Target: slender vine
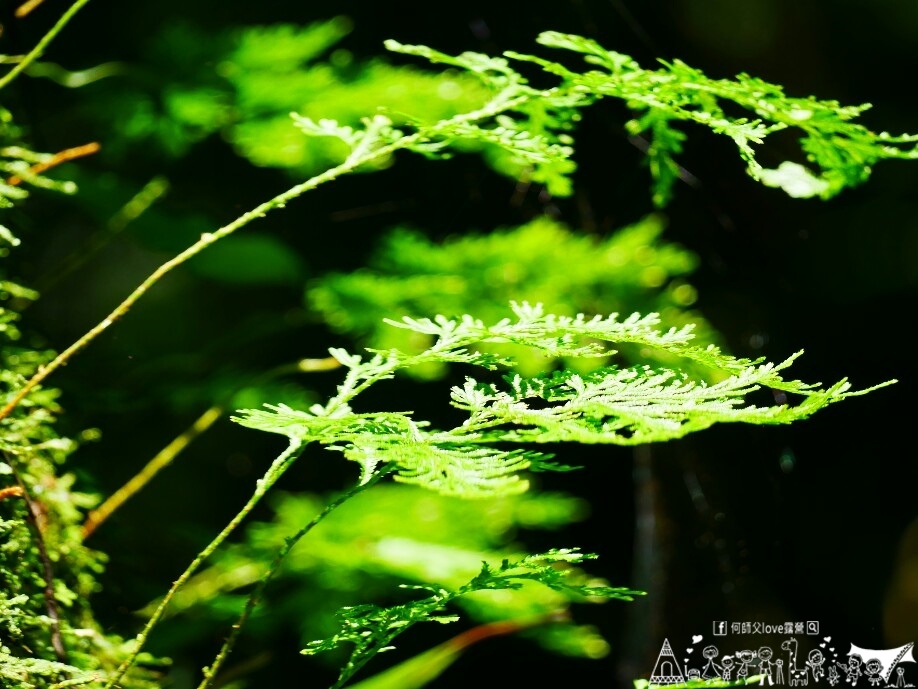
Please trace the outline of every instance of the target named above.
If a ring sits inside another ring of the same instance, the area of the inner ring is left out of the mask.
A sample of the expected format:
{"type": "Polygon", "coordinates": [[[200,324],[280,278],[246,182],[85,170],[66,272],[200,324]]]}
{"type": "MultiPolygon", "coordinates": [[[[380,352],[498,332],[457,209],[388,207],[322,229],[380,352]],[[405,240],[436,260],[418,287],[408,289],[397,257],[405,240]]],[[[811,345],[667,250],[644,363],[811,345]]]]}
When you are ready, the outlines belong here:
{"type": "Polygon", "coordinates": [[[301,529],[285,539],[284,544],[275,556],[247,598],[243,611],[233,625],[230,633],[211,665],[203,670],[203,679],[197,689],[206,689],[211,686],[222,666],[232,650],[242,629],[255,607],[259,603],[267,585],[292,550],[299,542],[304,537],[336,509],[347,501],[374,485],[393,470],[394,466],[386,466],[375,472],[369,480],[357,484],[326,505],[326,507],[301,529]]]}
{"type": "Polygon", "coordinates": [[[372,147],[369,143],[360,147],[342,163],[291,188],[254,208],[212,233],[204,233],[199,240],[171,259],[162,264],[155,270],[101,321],[59,354],[49,363],[40,367],[37,371],[12,397],[0,411],[0,420],[6,418],[30,392],[127,313],[135,303],[166,275],[221,239],[276,209],[284,208],[287,203],[315,188],[372,161],[387,157],[396,151],[421,143],[435,135],[441,130],[491,117],[524,103],[529,96],[518,96],[514,98],[496,98],[481,109],[454,117],[377,147],[372,147]]]}
{"type": "Polygon", "coordinates": [[[52,27],[38,42],[32,50],[28,53],[8,72],[0,78],[0,90],[7,85],[43,54],[48,46],[79,11],[87,4],[90,0],[76,0],[60,17],[52,27]]]}
{"type": "MultiPolygon", "coordinates": [[[[141,490],[157,475],[168,466],[195,440],[213,426],[226,412],[230,400],[224,400],[213,405],[207,409],[184,431],[174,438],[147,463],[142,469],[111,495],[98,507],[92,510],[87,516],[83,524],[82,533],[84,540],[90,536],[116,511],[141,490]]],[[[257,382],[262,382],[287,373],[300,372],[304,373],[334,370],[341,365],[333,356],[318,359],[304,358],[293,364],[279,367],[257,378],[257,382]]]]}
{"type": "Polygon", "coordinates": [[[222,544],[294,462],[305,445],[301,440],[291,439],[286,450],[275,459],[262,478],[257,481],[255,491],[243,507],[224,528],[195,558],[173,584],[158,605],[142,630],[136,635],[131,652],[105,684],[105,689],[113,689],[137,660],[153,629],[158,623],[172,599],[204,562],[222,544]]]}

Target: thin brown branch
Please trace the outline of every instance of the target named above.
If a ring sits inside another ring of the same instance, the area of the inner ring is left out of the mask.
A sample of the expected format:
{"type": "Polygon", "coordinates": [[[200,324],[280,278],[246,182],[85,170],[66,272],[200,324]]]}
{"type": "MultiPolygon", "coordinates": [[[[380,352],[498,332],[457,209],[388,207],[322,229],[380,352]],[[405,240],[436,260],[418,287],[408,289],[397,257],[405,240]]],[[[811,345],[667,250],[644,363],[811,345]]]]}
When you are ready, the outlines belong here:
{"type": "MultiPolygon", "coordinates": [[[[82,527],[83,539],[87,538],[118,509],[141,490],[161,471],[170,465],[183,450],[194,440],[209,429],[223,414],[230,401],[229,395],[226,400],[210,407],[187,429],[175,438],[126,483],[94,510],[89,513],[82,527]]],[[[263,382],[288,373],[330,371],[342,366],[334,357],[300,359],[294,364],[278,367],[257,378],[255,382],[263,382]]]]}
{"type": "MultiPolygon", "coordinates": [[[[38,175],[54,167],[74,159],[87,156],[95,153],[100,150],[100,145],[96,142],[91,142],[84,145],[66,149],[55,154],[50,158],[29,168],[27,176],[33,176],[38,175]]],[[[18,175],[13,175],[5,181],[8,186],[18,186],[24,181],[23,177],[18,175]]]]}
{"type": "Polygon", "coordinates": [[[169,465],[191,442],[208,429],[220,418],[224,411],[223,407],[217,405],[208,409],[184,432],[175,438],[152,459],[146,464],[144,468],[88,515],[82,527],[83,539],[89,537],[107,518],[144,487],[163,469],[169,465]]]}
{"type": "Polygon", "coordinates": [[[27,0],[16,9],[15,14],[16,18],[23,18],[40,5],[45,0],[27,0]]]}
{"type": "Polygon", "coordinates": [[[465,631],[443,643],[442,647],[449,647],[456,651],[461,651],[479,642],[489,638],[511,634],[541,626],[569,621],[570,617],[566,610],[560,609],[544,615],[523,619],[499,621],[480,625],[465,631]]]}
{"type": "Polygon", "coordinates": [[[21,486],[15,485],[17,486],[11,486],[1,489],[0,490],[0,500],[4,500],[11,497],[19,497],[23,496],[23,492],[21,486]]]}

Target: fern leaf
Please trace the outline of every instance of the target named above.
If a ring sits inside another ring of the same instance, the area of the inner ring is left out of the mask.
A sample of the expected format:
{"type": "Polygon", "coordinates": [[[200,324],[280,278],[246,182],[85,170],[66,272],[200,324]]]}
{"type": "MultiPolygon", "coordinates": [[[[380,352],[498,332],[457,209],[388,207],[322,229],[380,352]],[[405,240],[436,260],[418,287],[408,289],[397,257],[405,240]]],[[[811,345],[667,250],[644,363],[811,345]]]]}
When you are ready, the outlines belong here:
{"type": "Polygon", "coordinates": [[[500,590],[517,590],[528,582],[536,583],[578,599],[602,598],[629,601],[644,592],[621,588],[586,584],[570,581],[570,566],[597,556],[580,553],[577,549],[553,549],[544,554],[528,556],[514,561],[504,560],[496,567],[484,562],[479,573],[464,585],[454,590],[416,586],[404,587],[430,592],[428,597],[385,608],[369,605],[350,606],[339,611],[339,630],[330,637],[312,642],[301,652],[307,655],[332,650],[345,643],[353,645],[351,656],[343,668],[335,687],[340,687],[377,653],[392,649],[391,643],[397,636],[416,624],[423,622],[446,624],[458,620],[457,616],[444,613],[445,607],[457,599],[477,591],[500,590]]]}
{"type": "Polygon", "coordinates": [[[242,411],[236,419],[240,424],[327,446],[360,464],[364,481],[382,464],[397,468],[397,480],[422,486],[444,494],[477,497],[524,491],[528,485],[519,473],[530,468],[552,468],[549,455],[520,448],[520,444],[563,442],[629,445],[670,440],[721,423],[783,424],[802,419],[832,403],[867,391],[853,391],[845,379],[825,388],[782,377],[800,353],[777,364],[728,356],[713,346],[695,347],[691,326],[660,330],[658,315],[562,316],[544,313],[542,307],[524,302],[510,304],[516,319],[505,318],[490,326],[468,314],[458,318],[406,318],[390,325],[433,337],[433,343],[423,353],[407,354],[394,350],[373,352],[369,360],[334,349],[331,353],[349,370],[336,395],[325,405],[315,405],[307,412],[280,405],[261,410],[242,411]],[[479,381],[471,377],[451,390],[451,404],[469,415],[465,421],[452,429],[438,430],[408,412],[354,413],[350,402],[365,389],[405,368],[432,363],[463,363],[491,369],[510,363],[471,351],[474,344],[508,342],[564,357],[607,357],[615,351],[609,345],[627,343],[656,349],[719,374],[716,384],[680,369],[641,367],[603,367],[587,374],[564,370],[537,377],[507,376],[502,385],[479,381]],[[748,395],[764,387],[799,396],[799,402],[762,406],[748,403],[748,395]]]}

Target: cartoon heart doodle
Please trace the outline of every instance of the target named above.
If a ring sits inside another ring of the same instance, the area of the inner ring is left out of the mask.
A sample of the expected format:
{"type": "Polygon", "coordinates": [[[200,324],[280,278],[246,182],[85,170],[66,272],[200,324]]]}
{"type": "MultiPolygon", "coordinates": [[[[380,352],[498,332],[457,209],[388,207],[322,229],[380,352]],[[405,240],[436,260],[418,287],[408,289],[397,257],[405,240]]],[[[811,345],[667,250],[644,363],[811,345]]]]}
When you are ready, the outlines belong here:
{"type": "Polygon", "coordinates": [[[830,647],[830,649],[829,650],[833,652],[835,651],[834,647],[830,647]]]}
{"type": "Polygon", "coordinates": [[[684,658],[684,665],[687,665],[688,661],[688,659],[686,658],[684,658]]]}
{"type": "Polygon", "coordinates": [[[825,642],[821,643],[818,645],[822,648],[825,648],[826,644],[825,642]]]}
{"type": "Polygon", "coordinates": [[[698,643],[703,639],[703,635],[693,635],[692,640],[693,644],[697,644],[698,643]]]}
{"type": "Polygon", "coordinates": [[[693,647],[692,649],[691,647],[686,649],[686,652],[690,654],[691,653],[693,652],[693,647]]]}
{"type": "Polygon", "coordinates": [[[832,637],[830,636],[826,636],[828,637],[824,637],[824,641],[829,642],[830,642],[832,637]]]}

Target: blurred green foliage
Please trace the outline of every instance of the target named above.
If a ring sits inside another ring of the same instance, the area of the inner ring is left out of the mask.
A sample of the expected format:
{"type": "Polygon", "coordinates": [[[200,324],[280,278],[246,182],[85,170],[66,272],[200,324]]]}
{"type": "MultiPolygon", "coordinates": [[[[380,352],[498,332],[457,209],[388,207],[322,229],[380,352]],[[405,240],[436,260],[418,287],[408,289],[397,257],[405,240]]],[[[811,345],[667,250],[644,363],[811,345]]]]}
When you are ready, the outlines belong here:
{"type": "MultiPolygon", "coordinates": [[[[391,600],[399,584],[417,584],[456,589],[477,573],[483,561],[498,565],[502,559],[522,557],[521,531],[558,529],[587,517],[588,504],[574,497],[550,492],[488,499],[474,502],[440,496],[414,486],[380,485],[343,505],[311,532],[308,544],[293,550],[275,583],[275,591],[283,591],[283,602],[252,621],[253,630],[265,647],[294,630],[303,644],[329,634],[335,629],[334,612],[358,600],[391,600]]],[[[169,615],[189,612],[180,625],[170,626],[170,645],[180,648],[181,644],[212,627],[213,623],[234,620],[244,605],[247,589],[261,577],[264,562],[269,561],[288,537],[311,519],[328,501],[323,495],[278,493],[270,501],[275,515],[272,521],[254,522],[247,528],[245,539],[216,554],[213,565],[192,579],[177,597],[169,615]]],[[[510,596],[505,592],[483,592],[460,599],[457,603],[477,621],[520,620],[564,610],[571,602],[570,596],[539,586],[528,586],[510,596]]],[[[569,655],[601,657],[609,647],[594,628],[569,621],[534,630],[527,633],[549,649],[569,655]]],[[[340,663],[341,656],[331,655],[327,662],[340,663]]]]}
{"type": "MultiPolygon", "coordinates": [[[[218,131],[237,153],[257,165],[286,169],[297,177],[307,177],[342,161],[348,151],[337,141],[305,137],[293,127],[289,116],[292,111],[305,116],[333,118],[343,124],[360,125],[360,119],[382,111],[396,122],[430,123],[473,109],[484,102],[488,92],[475,78],[458,72],[433,73],[406,66],[394,66],[380,59],[360,60],[344,48],[335,48],[351,31],[351,20],[341,17],[305,26],[284,24],[213,33],[182,25],[172,27],[151,41],[146,77],[115,76],[107,93],[100,94],[91,104],[93,117],[106,118],[118,133],[111,150],[125,154],[149,143],[166,156],[182,156],[196,142],[218,131]]],[[[520,172],[503,161],[502,166],[516,174],[520,172]]],[[[386,160],[374,164],[385,167],[386,160]]]]}
{"type": "MultiPolygon", "coordinates": [[[[543,217],[516,228],[449,238],[440,244],[432,241],[416,230],[396,229],[385,238],[365,268],[348,274],[329,274],[315,281],[307,292],[308,302],[333,329],[358,337],[368,347],[418,353],[430,345],[433,338],[413,331],[390,328],[382,319],[406,316],[420,317],[434,312],[454,316],[470,312],[490,323],[510,315],[509,302],[527,300],[543,304],[550,313],[573,316],[579,313],[659,313],[664,327],[680,327],[694,322],[696,337],[705,344],[716,340],[716,334],[700,313],[690,309],[698,295],[686,278],[698,264],[692,252],[661,238],[664,226],[660,216],[650,216],[604,237],[574,232],[559,222],[543,217]]],[[[521,373],[531,375],[551,369],[556,363],[542,353],[511,345],[484,345],[486,351],[511,355],[521,373]]],[[[629,363],[672,363],[676,360],[662,351],[624,345],[620,348],[629,363]]],[[[433,363],[412,369],[413,376],[438,378],[446,371],[443,364],[433,363]]],[[[568,360],[565,365],[588,369],[603,363],[568,360]]]]}

